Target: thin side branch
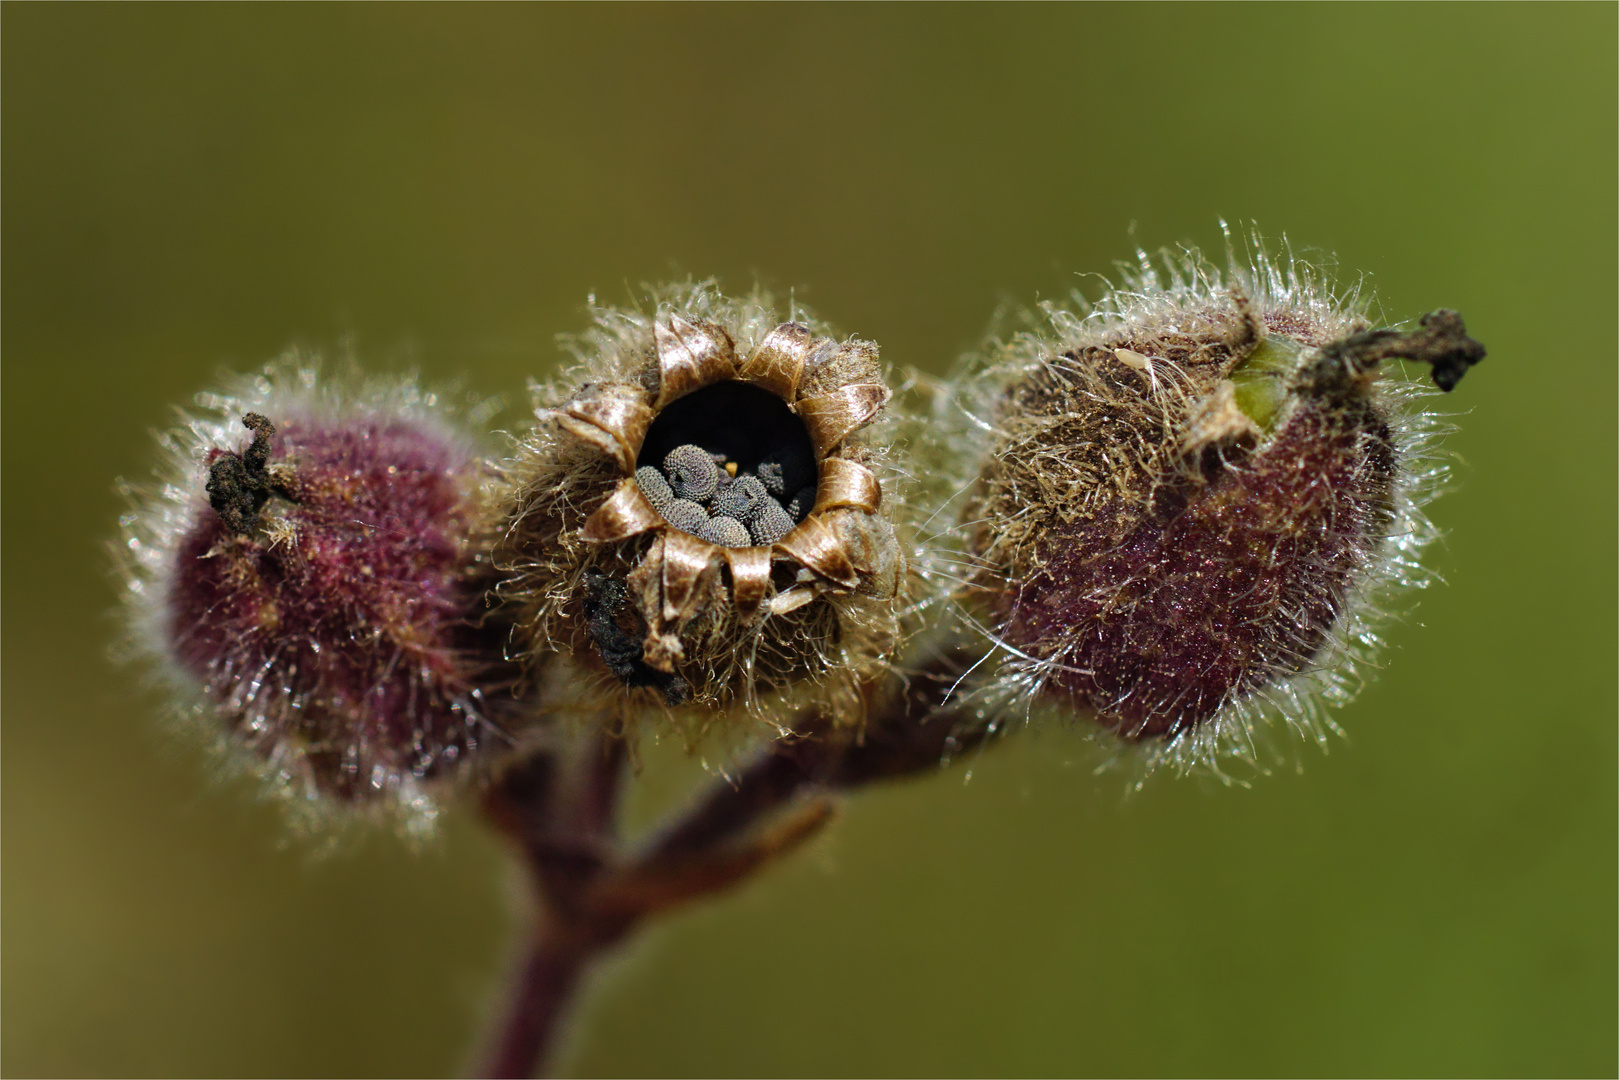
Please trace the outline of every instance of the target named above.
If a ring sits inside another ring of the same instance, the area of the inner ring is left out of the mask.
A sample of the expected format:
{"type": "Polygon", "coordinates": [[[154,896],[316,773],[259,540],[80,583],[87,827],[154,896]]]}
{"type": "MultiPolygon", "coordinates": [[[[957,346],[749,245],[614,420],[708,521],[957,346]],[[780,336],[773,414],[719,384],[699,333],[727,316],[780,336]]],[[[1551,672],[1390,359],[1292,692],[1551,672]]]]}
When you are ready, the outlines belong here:
{"type": "Polygon", "coordinates": [[[604,734],[591,737],[575,755],[536,754],[505,771],[484,799],[486,816],[518,846],[535,884],[540,923],[511,992],[506,1018],[487,1054],[480,1074],[493,1077],[531,1077],[546,1061],[572,995],[591,964],[646,919],[731,888],[812,838],[834,815],[831,795],[872,782],[931,770],[987,737],[986,729],[945,705],[945,698],[972,662],[966,654],[949,650],[902,679],[897,677],[872,688],[865,727],[852,735],[812,709],[800,718],[797,737],[772,742],[733,780],[717,780],[677,820],[634,851],[617,844],[615,822],[625,751],[621,739],[604,734]]]}

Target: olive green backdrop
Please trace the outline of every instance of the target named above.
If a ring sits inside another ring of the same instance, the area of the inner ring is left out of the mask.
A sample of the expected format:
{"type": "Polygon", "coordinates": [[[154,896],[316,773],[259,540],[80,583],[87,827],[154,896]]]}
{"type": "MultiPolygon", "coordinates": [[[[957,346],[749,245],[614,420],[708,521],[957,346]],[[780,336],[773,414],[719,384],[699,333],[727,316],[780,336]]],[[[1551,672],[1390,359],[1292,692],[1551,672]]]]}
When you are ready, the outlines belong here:
{"type": "MultiPolygon", "coordinates": [[[[460,1070],[504,964],[513,908],[502,851],[462,817],[420,855],[386,835],[317,858],[246,785],[214,783],[202,754],[161,734],[157,703],[106,660],[114,595],[104,548],[120,509],[112,480],[150,467],[149,431],[225,368],[251,369],[292,343],[352,342],[365,363],[508,394],[520,423],[524,379],[557,362],[554,334],[582,327],[586,294],[621,300],[630,284],[687,273],[792,290],[845,330],[878,340],[890,361],[940,369],[976,341],[1000,302],[1058,295],[1142,245],[1218,244],[1221,217],[1337,255],[1344,272],[1366,271],[1390,319],[1455,306],[1491,354],[1456,392],[1458,483],[1433,509],[1448,538],[1431,559],[1444,579],[1393,632],[1384,675],[1339,718],[1351,737],[1248,790],[1170,781],[1127,799],[1118,776],[1094,777],[1078,731],[1034,731],[962,770],[854,799],[829,835],[741,893],[677,916],[638,942],[591,987],[563,1064],[577,1074],[1614,1074],[1615,1068],[1616,9],[1612,6],[898,7],[8,6],[3,9],[4,466],[3,1057],[7,1074],[412,1075],[460,1070]]],[[[654,753],[649,786],[670,789],[672,764],[654,753]]]]}

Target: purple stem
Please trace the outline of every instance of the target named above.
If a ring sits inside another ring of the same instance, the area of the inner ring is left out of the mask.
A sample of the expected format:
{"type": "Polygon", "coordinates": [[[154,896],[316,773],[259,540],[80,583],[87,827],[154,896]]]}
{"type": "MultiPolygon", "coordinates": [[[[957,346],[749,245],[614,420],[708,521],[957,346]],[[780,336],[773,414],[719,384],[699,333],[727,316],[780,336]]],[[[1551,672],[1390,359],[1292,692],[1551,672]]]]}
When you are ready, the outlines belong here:
{"type": "Polygon", "coordinates": [[[946,650],[889,687],[858,734],[839,730],[814,713],[800,717],[793,727],[803,737],[778,741],[763,749],[733,781],[718,781],[695,805],[654,839],[643,858],[649,862],[712,848],[735,839],[805,792],[852,790],[869,783],[934,770],[957,755],[983,743],[992,732],[949,707],[945,699],[975,658],[959,650],[946,650]]]}
{"type": "Polygon", "coordinates": [[[858,733],[841,729],[816,712],[807,712],[794,727],[803,737],[779,741],[764,749],[734,781],[720,781],[636,855],[624,855],[615,846],[615,822],[626,747],[618,737],[597,734],[575,755],[537,755],[508,769],[491,789],[484,807],[491,820],[516,841],[532,874],[543,918],[512,989],[507,1015],[479,1074],[492,1077],[528,1077],[547,1061],[561,1018],[586,967],[648,916],[730,887],[811,835],[827,819],[825,804],[801,803],[802,812],[773,833],[765,825],[804,794],[852,789],[873,782],[931,770],[988,737],[989,731],[947,705],[946,699],[972,658],[946,650],[909,674],[877,691],[866,724],[858,733]]]}
{"type": "Polygon", "coordinates": [[[573,934],[553,932],[549,926],[535,934],[510,993],[507,1013],[495,1042],[478,1071],[479,1076],[512,1080],[533,1076],[546,1061],[560,1020],[567,1008],[584,968],[596,953],[597,947],[573,934]]]}

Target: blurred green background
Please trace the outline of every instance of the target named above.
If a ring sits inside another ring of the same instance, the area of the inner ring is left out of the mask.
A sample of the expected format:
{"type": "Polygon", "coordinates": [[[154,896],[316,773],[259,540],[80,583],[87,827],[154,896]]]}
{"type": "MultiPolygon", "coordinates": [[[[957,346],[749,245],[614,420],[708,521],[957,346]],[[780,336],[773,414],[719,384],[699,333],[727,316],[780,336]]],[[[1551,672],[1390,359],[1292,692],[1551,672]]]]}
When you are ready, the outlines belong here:
{"type": "Polygon", "coordinates": [[[899,363],[941,368],[975,343],[999,302],[1058,295],[1142,245],[1219,244],[1219,217],[1337,255],[1345,275],[1365,270],[1390,319],[1458,307],[1491,356],[1456,392],[1458,483],[1433,509],[1448,538],[1431,560],[1445,579],[1393,633],[1386,674],[1338,718],[1352,737],[1247,791],[1173,781],[1126,799],[1118,776],[1093,777],[1077,731],[1034,731],[961,771],[859,797],[825,839],[740,893],[671,919],[629,949],[591,988],[560,1067],[588,1075],[1454,1074],[1613,1075],[1616,1062],[1615,568],[1616,12],[1614,5],[850,7],[121,6],[8,4],[3,11],[4,634],[2,1071],[10,1075],[417,1075],[461,1070],[507,957],[514,907],[502,851],[464,818],[422,855],[383,835],[320,859],[246,785],[213,783],[201,754],[162,736],[155,703],[106,661],[114,593],[103,548],[120,510],[112,480],[150,467],[149,431],[225,368],[249,370],[293,343],[352,341],[364,361],[509,395],[518,423],[525,379],[557,362],[554,334],[583,327],[586,294],[622,300],[630,284],[688,273],[789,290],[899,363]]]}

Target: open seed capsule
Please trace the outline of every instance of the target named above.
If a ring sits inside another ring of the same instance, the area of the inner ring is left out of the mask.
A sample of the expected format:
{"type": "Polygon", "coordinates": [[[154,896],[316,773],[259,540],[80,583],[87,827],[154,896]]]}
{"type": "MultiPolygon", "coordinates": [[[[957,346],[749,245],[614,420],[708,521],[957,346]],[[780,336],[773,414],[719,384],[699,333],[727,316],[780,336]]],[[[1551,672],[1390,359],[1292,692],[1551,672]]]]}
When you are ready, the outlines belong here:
{"type": "Polygon", "coordinates": [[[714,709],[742,697],[762,710],[761,692],[812,684],[843,698],[858,719],[858,684],[879,670],[893,644],[905,562],[883,509],[877,450],[864,432],[890,398],[872,343],[836,340],[808,319],[781,321],[763,296],[731,301],[699,286],[660,295],[655,314],[601,310],[596,331],[586,339],[584,366],[541,392],[538,427],[525,439],[513,468],[519,491],[498,559],[513,574],[506,596],[519,608],[523,639],[534,656],[568,651],[605,677],[598,683],[609,696],[649,686],[666,702],[714,709]],[[814,488],[792,518],[770,491],[788,477],[814,488]]]}

